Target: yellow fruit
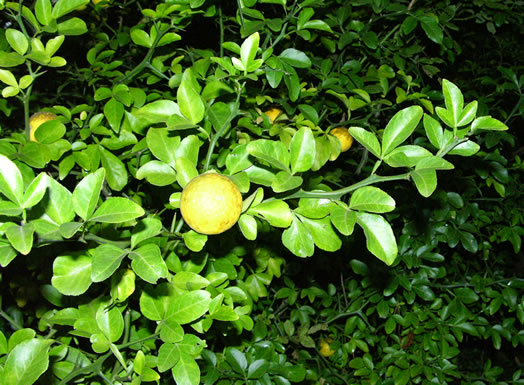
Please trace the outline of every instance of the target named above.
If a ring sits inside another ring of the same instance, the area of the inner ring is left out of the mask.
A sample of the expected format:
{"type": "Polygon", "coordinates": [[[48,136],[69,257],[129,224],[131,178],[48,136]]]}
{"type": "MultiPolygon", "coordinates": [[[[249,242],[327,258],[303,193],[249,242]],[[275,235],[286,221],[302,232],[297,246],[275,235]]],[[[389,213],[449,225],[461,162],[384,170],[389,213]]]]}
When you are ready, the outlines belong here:
{"type": "Polygon", "coordinates": [[[31,116],[29,120],[30,130],[30,141],[37,142],[37,141],[34,134],[37,128],[42,124],[48,121],[52,120],[57,119],[57,117],[54,113],[43,111],[35,113],[31,116]]]}
{"type": "Polygon", "coordinates": [[[329,132],[329,133],[334,136],[340,141],[341,145],[341,152],[343,152],[348,151],[351,147],[353,143],[353,138],[349,133],[347,128],[343,127],[338,127],[333,129],[329,132]]]}
{"type": "Polygon", "coordinates": [[[185,222],[194,230],[199,233],[209,235],[222,233],[231,228],[239,219],[242,209],[242,197],[236,185],[227,177],[217,173],[206,173],[192,179],[185,187],[182,193],[180,201],[180,209],[185,222]]]}
{"type": "Polygon", "coordinates": [[[320,347],[319,351],[321,355],[325,357],[329,357],[333,355],[336,352],[331,349],[330,344],[332,341],[331,337],[326,340],[325,339],[321,339],[320,343],[320,347]]]}
{"type": "Polygon", "coordinates": [[[268,117],[270,122],[273,123],[282,112],[283,111],[278,108],[270,108],[270,109],[264,112],[264,114],[268,117]]]}

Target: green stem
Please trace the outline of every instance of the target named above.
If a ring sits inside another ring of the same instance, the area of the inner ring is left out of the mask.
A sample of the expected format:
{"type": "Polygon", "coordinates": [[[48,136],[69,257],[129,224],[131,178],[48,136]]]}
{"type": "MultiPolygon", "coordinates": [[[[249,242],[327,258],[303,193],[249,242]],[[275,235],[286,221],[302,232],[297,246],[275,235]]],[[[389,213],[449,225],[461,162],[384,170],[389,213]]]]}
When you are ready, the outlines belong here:
{"type": "Polygon", "coordinates": [[[87,233],[84,238],[86,240],[90,240],[95,241],[102,244],[109,244],[114,245],[118,247],[125,248],[129,246],[131,242],[127,241],[117,241],[104,238],[91,233],[87,233]]]}
{"type": "Polygon", "coordinates": [[[408,180],[410,176],[410,173],[388,176],[372,175],[365,179],[359,182],[341,189],[336,190],[332,191],[308,191],[300,190],[288,196],[281,198],[283,199],[306,198],[321,198],[334,200],[338,200],[344,195],[360,188],[377,183],[399,180],[408,180]]]}
{"type": "Polygon", "coordinates": [[[506,119],[505,118],[504,124],[507,124],[509,121],[517,111],[524,100],[524,95],[521,95],[518,101],[506,119]]]}
{"type": "Polygon", "coordinates": [[[239,102],[242,91],[244,88],[245,83],[244,83],[238,87],[237,96],[234,107],[234,113],[231,113],[228,118],[217,132],[216,134],[212,136],[206,157],[204,168],[205,173],[209,168],[214,149],[219,138],[224,135],[229,125],[233,119],[236,115],[236,111],[238,110],[239,106],[239,102]]]}
{"type": "Polygon", "coordinates": [[[6,313],[2,310],[0,310],[0,317],[4,318],[7,321],[17,330],[24,328],[20,325],[15,321],[6,313]]]}
{"type": "Polygon", "coordinates": [[[169,30],[169,27],[164,30],[158,32],[156,37],[152,45],[149,49],[142,61],[132,70],[128,73],[121,79],[117,82],[120,84],[127,84],[144,69],[151,65],[150,61],[156,47],[161,39],[169,30]]]}
{"type": "Polygon", "coordinates": [[[440,157],[444,157],[446,155],[456,147],[461,144],[469,140],[470,139],[466,138],[461,139],[455,138],[454,141],[447,146],[437,152],[436,156],[440,157]]]}

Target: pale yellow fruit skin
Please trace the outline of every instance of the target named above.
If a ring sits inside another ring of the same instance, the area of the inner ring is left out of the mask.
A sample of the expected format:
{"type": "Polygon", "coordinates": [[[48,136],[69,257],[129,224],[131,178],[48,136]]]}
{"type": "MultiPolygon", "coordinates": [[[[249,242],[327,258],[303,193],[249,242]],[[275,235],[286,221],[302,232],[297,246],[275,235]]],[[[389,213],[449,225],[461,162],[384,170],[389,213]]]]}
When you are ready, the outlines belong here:
{"type": "Polygon", "coordinates": [[[283,111],[277,108],[270,108],[270,109],[264,112],[264,114],[268,117],[270,122],[273,123],[282,112],[283,111]]]}
{"type": "Polygon", "coordinates": [[[339,127],[332,129],[329,133],[337,138],[341,144],[341,152],[345,152],[349,150],[351,147],[353,143],[353,138],[349,133],[347,128],[343,127],[339,127]]]}
{"type": "Polygon", "coordinates": [[[319,351],[321,355],[325,357],[329,357],[333,355],[336,352],[331,349],[330,344],[332,341],[332,339],[324,340],[323,338],[320,342],[320,347],[319,351]]]}
{"type": "Polygon", "coordinates": [[[195,231],[202,234],[210,235],[222,233],[231,228],[239,219],[242,209],[242,197],[236,185],[227,177],[217,173],[206,173],[192,179],[185,187],[182,193],[180,201],[180,209],[185,222],[195,231]]]}
{"type": "Polygon", "coordinates": [[[37,142],[36,138],[34,134],[37,128],[42,124],[50,120],[58,119],[57,118],[57,117],[54,113],[43,111],[35,113],[31,116],[29,120],[30,130],[30,141],[37,142]]]}

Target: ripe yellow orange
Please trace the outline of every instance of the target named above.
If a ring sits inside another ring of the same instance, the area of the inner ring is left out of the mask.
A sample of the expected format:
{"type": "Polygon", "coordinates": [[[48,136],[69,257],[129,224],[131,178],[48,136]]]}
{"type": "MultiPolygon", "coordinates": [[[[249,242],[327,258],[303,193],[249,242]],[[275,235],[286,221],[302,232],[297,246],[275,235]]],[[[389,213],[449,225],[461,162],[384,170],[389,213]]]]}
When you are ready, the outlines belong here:
{"type": "Polygon", "coordinates": [[[321,339],[320,342],[320,347],[319,351],[321,355],[325,357],[329,357],[333,355],[336,352],[330,348],[330,343],[334,341],[330,338],[327,339],[321,339]]]}
{"type": "Polygon", "coordinates": [[[203,174],[192,179],[184,188],[180,200],[180,209],[185,222],[195,231],[199,233],[209,235],[222,233],[231,228],[238,220],[242,211],[242,197],[240,192],[236,185],[227,177],[217,173],[212,172],[203,174]]]}
{"type": "Polygon", "coordinates": [[[273,123],[283,111],[278,108],[274,107],[264,112],[264,113],[268,118],[271,123],[273,123]]]}
{"type": "Polygon", "coordinates": [[[353,138],[349,133],[348,129],[344,127],[338,127],[333,129],[329,132],[329,133],[334,136],[340,141],[341,145],[341,152],[343,152],[348,151],[351,147],[353,143],[353,138]]]}
{"type": "Polygon", "coordinates": [[[45,111],[41,111],[36,113],[31,116],[29,120],[30,130],[30,141],[38,142],[37,141],[35,135],[34,136],[35,132],[40,125],[48,121],[52,120],[57,119],[57,116],[53,113],[45,111]]]}

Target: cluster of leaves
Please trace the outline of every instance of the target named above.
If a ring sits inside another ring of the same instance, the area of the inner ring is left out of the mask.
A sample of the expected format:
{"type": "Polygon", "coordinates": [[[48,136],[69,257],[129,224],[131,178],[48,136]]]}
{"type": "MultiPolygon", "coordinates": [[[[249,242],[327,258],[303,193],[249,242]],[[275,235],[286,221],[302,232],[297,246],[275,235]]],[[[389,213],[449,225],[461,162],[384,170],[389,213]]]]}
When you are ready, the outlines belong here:
{"type": "MultiPolygon", "coordinates": [[[[437,88],[433,77],[446,69],[441,56],[426,54],[437,46],[451,64],[463,49],[452,32],[467,10],[443,1],[434,6],[412,7],[415,2],[242,0],[234,8],[217,1],[99,2],[84,0],[38,0],[30,4],[0,1],[5,27],[0,33],[0,80],[3,84],[0,112],[6,117],[0,147],[0,255],[2,295],[0,303],[0,376],[7,385],[41,383],[139,384],[145,382],[192,384],[323,382],[343,383],[355,375],[373,384],[390,377],[397,384],[471,377],[456,364],[460,342],[471,337],[490,338],[497,350],[506,339],[515,347],[524,342],[515,323],[523,323],[523,304],[518,302],[520,279],[470,273],[455,250],[459,244],[468,252],[490,254],[490,243],[477,241],[478,234],[489,234],[490,242],[509,242],[519,253],[522,218],[500,200],[498,218],[464,199],[474,195],[475,185],[462,195],[437,190],[437,171],[453,169],[471,157],[487,166],[476,168],[484,187],[502,196],[518,193],[518,181],[505,172],[508,161],[496,151],[479,153],[482,144],[492,149],[510,140],[506,124],[522,113],[522,81],[511,68],[500,67],[507,81],[499,92],[513,92],[520,100],[510,113],[496,105],[505,123],[486,115],[493,101],[479,92],[467,92],[474,100],[466,103],[458,86],[445,78],[437,88]],[[229,176],[245,196],[239,225],[221,236],[207,237],[186,227],[178,209],[181,191],[192,178],[211,169],[229,176]],[[348,278],[341,286],[299,288],[287,260],[304,262],[318,258],[328,251],[361,277],[348,278]],[[428,232],[411,225],[410,206],[418,193],[447,207],[427,212],[428,232]],[[336,126],[346,127],[357,142],[351,156],[342,155],[339,141],[328,132],[336,126]],[[198,31],[193,27],[215,21],[219,38],[184,47],[198,31]],[[43,108],[59,117],[41,125],[30,142],[30,115],[43,108]],[[365,261],[344,257],[344,247],[365,243],[372,257],[365,261]],[[327,359],[314,351],[319,334],[331,336],[335,354],[327,359]],[[262,112],[277,105],[282,109],[275,120],[262,112]],[[277,255],[260,246],[267,242],[281,246],[277,255]],[[376,271],[383,271],[385,287],[375,287],[376,271]],[[276,292],[271,283],[284,275],[285,286],[276,292]],[[513,211],[513,226],[505,226],[504,214],[513,211]],[[489,318],[477,316],[488,309],[489,318]],[[450,268],[438,264],[450,260],[450,268]]],[[[489,382],[501,374],[501,369],[486,362],[483,378],[489,382]]],[[[494,23],[515,22],[505,3],[494,23]]],[[[443,188],[456,191],[451,182],[443,188]]]]}

